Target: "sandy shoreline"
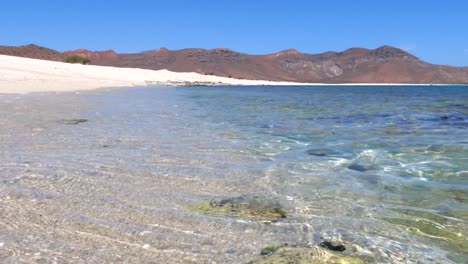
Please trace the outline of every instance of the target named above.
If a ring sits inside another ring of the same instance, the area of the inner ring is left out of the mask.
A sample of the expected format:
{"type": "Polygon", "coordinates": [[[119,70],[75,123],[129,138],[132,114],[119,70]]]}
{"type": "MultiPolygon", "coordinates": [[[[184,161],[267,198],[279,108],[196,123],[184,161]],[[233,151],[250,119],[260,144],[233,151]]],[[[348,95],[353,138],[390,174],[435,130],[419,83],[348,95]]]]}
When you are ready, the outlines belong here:
{"type": "Polygon", "coordinates": [[[19,57],[0,55],[0,93],[19,93],[38,92],[67,91],[86,90],[109,87],[147,86],[150,85],[154,86],[199,84],[214,85],[306,85],[289,82],[278,82],[236,79],[214,76],[209,76],[196,73],[178,73],[165,70],[157,70],[159,71],[130,68],[123,68],[74,64],[25,58],[19,57]]]}
{"type": "Polygon", "coordinates": [[[88,65],[72,64],[10,56],[0,55],[0,93],[57,92],[62,92],[82,90],[89,90],[109,87],[154,86],[203,85],[322,85],[414,85],[412,84],[331,84],[310,83],[278,82],[259,80],[245,80],[214,76],[203,75],[196,73],[178,73],[165,70],[157,70],[159,71],[130,68],[122,68],[88,65]]]}

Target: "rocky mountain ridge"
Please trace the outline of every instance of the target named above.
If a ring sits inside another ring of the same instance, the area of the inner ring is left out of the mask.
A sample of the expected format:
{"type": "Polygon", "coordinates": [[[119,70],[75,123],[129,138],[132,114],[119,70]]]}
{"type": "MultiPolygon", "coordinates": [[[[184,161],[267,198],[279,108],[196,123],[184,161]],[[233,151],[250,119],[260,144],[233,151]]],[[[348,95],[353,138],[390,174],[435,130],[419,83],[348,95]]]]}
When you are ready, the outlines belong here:
{"type": "Polygon", "coordinates": [[[89,58],[92,64],[96,65],[150,69],[155,70],[165,69],[177,72],[195,72],[203,74],[246,79],[257,79],[277,81],[286,81],[320,83],[405,83],[468,84],[468,67],[456,67],[430,64],[403,50],[389,46],[383,46],[375,49],[357,48],[351,48],[341,52],[326,52],[318,54],[312,54],[302,53],[294,49],[284,50],[273,54],[253,55],[234,51],[223,47],[214,49],[191,48],[178,50],[171,50],[164,48],[129,54],[119,54],[112,50],[102,51],[93,51],[82,49],[60,52],[34,45],[29,45],[18,47],[12,47],[0,46],[0,54],[42,59],[61,61],[67,56],[78,55],[89,58]]]}

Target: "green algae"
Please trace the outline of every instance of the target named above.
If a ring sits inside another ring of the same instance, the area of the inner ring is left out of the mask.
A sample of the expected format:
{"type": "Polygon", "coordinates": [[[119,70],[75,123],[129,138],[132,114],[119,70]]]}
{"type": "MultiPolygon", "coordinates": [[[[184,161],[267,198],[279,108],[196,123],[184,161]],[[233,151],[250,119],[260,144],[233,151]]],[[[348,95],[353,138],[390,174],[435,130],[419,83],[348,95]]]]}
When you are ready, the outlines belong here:
{"type": "Polygon", "coordinates": [[[426,211],[417,210],[413,209],[393,209],[393,211],[398,212],[398,213],[410,216],[422,218],[433,221],[439,224],[445,224],[449,221],[448,220],[447,218],[441,215],[426,211]]]}
{"type": "Polygon", "coordinates": [[[450,209],[445,212],[448,216],[454,217],[460,219],[468,219],[468,210],[458,209],[450,209]]]}
{"type": "Polygon", "coordinates": [[[468,249],[466,246],[467,242],[468,244],[466,230],[463,226],[465,222],[451,218],[447,218],[442,215],[431,212],[405,208],[407,209],[393,209],[394,211],[407,216],[412,217],[412,219],[392,218],[385,218],[382,219],[390,223],[405,227],[408,232],[438,240],[444,242],[442,243],[455,250],[464,254],[468,253],[468,249]]]}
{"type": "Polygon", "coordinates": [[[440,188],[432,186],[425,185],[423,182],[419,184],[408,185],[394,184],[385,184],[383,189],[387,192],[406,196],[406,200],[403,204],[410,206],[419,207],[428,207],[440,204],[441,201],[452,201],[463,204],[468,204],[468,190],[460,189],[456,189],[440,188]]]}
{"type": "Polygon", "coordinates": [[[382,219],[390,223],[406,227],[406,230],[412,233],[423,235],[429,237],[441,239],[456,239],[459,237],[453,233],[446,230],[443,226],[436,224],[423,220],[413,220],[397,218],[384,218],[382,219]]]}
{"type": "Polygon", "coordinates": [[[464,233],[460,230],[458,230],[452,226],[446,226],[426,220],[422,219],[412,220],[408,219],[396,218],[383,218],[383,220],[389,223],[405,227],[408,232],[419,235],[442,241],[451,248],[464,253],[468,253],[468,248],[465,246],[468,242],[464,233]]]}
{"type": "Polygon", "coordinates": [[[255,264],[327,264],[364,264],[365,262],[361,259],[357,257],[352,256],[348,256],[341,254],[337,253],[333,253],[327,250],[319,248],[300,247],[286,246],[281,247],[268,247],[263,249],[268,249],[268,254],[260,259],[250,263],[255,264]]]}
{"type": "Polygon", "coordinates": [[[267,223],[275,222],[282,218],[287,218],[287,212],[278,204],[270,202],[257,198],[236,197],[236,198],[213,199],[210,201],[202,202],[192,207],[192,210],[202,212],[219,215],[236,216],[234,217],[248,218],[267,223]]]}
{"type": "Polygon", "coordinates": [[[275,252],[280,248],[282,247],[280,246],[268,246],[264,248],[262,248],[260,253],[262,256],[269,255],[273,254],[275,252]]]}

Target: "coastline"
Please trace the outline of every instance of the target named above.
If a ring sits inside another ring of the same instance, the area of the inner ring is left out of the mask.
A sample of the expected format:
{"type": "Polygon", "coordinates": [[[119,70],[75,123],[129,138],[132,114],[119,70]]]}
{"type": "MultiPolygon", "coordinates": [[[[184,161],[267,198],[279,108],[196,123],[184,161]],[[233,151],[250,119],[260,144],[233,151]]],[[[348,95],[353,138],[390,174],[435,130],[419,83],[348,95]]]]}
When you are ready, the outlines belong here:
{"type": "Polygon", "coordinates": [[[193,85],[308,85],[308,84],[288,82],[278,82],[255,80],[245,80],[214,76],[209,76],[196,73],[179,73],[166,70],[157,70],[159,71],[133,68],[124,68],[101,66],[74,64],[10,56],[0,55],[0,93],[19,93],[42,92],[63,92],[83,90],[92,90],[100,88],[144,86],[170,86],[193,85]]]}
{"type": "Polygon", "coordinates": [[[14,93],[49,92],[66,92],[84,90],[92,90],[102,88],[142,86],[161,86],[220,85],[259,86],[369,86],[400,86],[413,85],[424,86],[429,84],[350,83],[341,84],[313,83],[280,82],[261,80],[253,80],[237,79],[193,73],[185,73],[173,72],[166,70],[151,70],[132,68],[123,68],[103,66],[72,64],[67,63],[34,59],[4,55],[0,55],[0,93],[14,93]]]}

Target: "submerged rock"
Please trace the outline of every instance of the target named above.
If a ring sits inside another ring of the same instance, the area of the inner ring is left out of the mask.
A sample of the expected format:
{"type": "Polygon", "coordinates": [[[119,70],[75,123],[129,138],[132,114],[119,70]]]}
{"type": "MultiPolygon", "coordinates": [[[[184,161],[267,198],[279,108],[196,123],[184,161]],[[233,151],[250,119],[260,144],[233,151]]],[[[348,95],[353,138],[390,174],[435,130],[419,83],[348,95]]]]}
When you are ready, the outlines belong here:
{"type": "Polygon", "coordinates": [[[263,256],[270,255],[277,251],[278,249],[282,247],[283,246],[267,246],[269,247],[262,248],[260,252],[261,255],[263,256]]]}
{"type": "Polygon", "coordinates": [[[279,204],[266,201],[262,199],[256,198],[234,197],[236,198],[219,198],[213,199],[209,202],[201,203],[193,207],[194,210],[214,214],[226,215],[246,218],[250,218],[268,223],[275,222],[281,218],[287,218],[287,213],[279,204]]]}
{"type": "Polygon", "coordinates": [[[86,119],[65,119],[61,121],[65,124],[76,124],[83,123],[89,121],[86,119]]]}
{"type": "Polygon", "coordinates": [[[333,251],[342,252],[346,250],[346,247],[343,245],[334,243],[330,241],[324,241],[319,244],[320,247],[328,249],[333,251]]]}
{"type": "Polygon", "coordinates": [[[355,163],[353,163],[348,166],[348,169],[355,170],[355,171],[364,172],[372,170],[378,170],[379,168],[379,167],[373,164],[357,162],[355,163]]]}
{"type": "Polygon", "coordinates": [[[295,264],[293,263],[302,264],[327,264],[364,264],[365,262],[360,258],[352,256],[348,256],[338,253],[331,252],[322,248],[313,247],[287,246],[279,246],[277,247],[265,247],[261,252],[262,258],[256,261],[250,262],[257,264],[295,264]]]}
{"type": "Polygon", "coordinates": [[[320,148],[318,149],[311,149],[307,150],[307,154],[309,155],[321,157],[342,157],[345,155],[342,152],[330,149],[320,148]]]}

